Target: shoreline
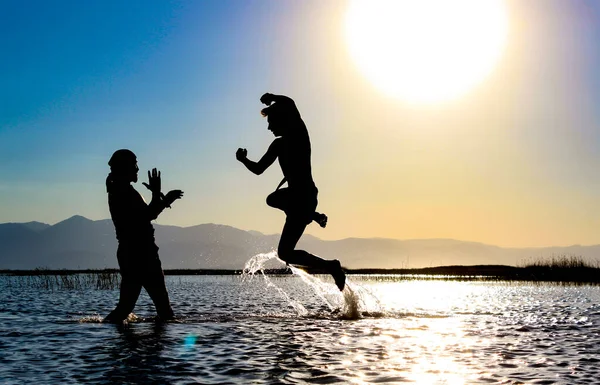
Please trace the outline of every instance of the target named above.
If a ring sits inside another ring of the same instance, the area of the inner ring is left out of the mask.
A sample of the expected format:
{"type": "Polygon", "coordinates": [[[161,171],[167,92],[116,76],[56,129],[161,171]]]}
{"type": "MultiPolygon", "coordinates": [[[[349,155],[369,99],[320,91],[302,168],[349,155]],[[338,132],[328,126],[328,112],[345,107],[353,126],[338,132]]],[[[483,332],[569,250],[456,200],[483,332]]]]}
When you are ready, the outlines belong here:
{"type": "MultiPolygon", "coordinates": [[[[362,275],[379,276],[385,279],[431,279],[460,280],[535,281],[589,283],[600,283],[600,267],[573,267],[533,266],[519,267],[503,265],[476,265],[468,266],[456,265],[454,266],[444,266],[407,269],[379,269],[375,268],[345,269],[347,275],[362,275]]],[[[36,269],[0,269],[0,275],[11,276],[60,276],[80,274],[118,274],[120,269],[52,269],[38,268],[36,269]]],[[[227,275],[234,276],[243,274],[243,270],[239,269],[164,269],[164,274],[168,276],[219,275],[227,275]]],[[[293,275],[290,269],[264,269],[266,275],[293,275]]],[[[324,274],[319,271],[307,271],[311,273],[324,274]]]]}

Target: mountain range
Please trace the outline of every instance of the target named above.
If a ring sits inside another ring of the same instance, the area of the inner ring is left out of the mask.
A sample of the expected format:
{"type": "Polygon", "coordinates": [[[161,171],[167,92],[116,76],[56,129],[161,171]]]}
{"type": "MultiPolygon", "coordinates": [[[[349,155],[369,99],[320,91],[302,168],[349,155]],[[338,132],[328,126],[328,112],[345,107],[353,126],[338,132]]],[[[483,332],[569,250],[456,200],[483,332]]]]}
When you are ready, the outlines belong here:
{"type": "MultiPolygon", "coordinates": [[[[328,259],[337,258],[348,268],[417,268],[433,266],[499,264],[517,266],[547,258],[565,255],[577,256],[594,263],[600,260],[600,245],[533,248],[506,248],[480,243],[448,239],[419,239],[407,240],[376,238],[350,238],[339,240],[322,240],[310,235],[304,235],[298,247],[328,259]]],[[[91,220],[77,215],[53,225],[37,222],[0,224],[0,269],[30,269],[39,268],[62,269],[92,269],[117,267],[116,252],[117,244],[112,220],[91,220]]],[[[164,269],[242,269],[247,261],[256,254],[269,252],[277,247],[279,234],[266,235],[256,231],[245,231],[230,226],[215,224],[204,224],[188,227],[183,227],[154,224],[156,240],[164,269]]]]}

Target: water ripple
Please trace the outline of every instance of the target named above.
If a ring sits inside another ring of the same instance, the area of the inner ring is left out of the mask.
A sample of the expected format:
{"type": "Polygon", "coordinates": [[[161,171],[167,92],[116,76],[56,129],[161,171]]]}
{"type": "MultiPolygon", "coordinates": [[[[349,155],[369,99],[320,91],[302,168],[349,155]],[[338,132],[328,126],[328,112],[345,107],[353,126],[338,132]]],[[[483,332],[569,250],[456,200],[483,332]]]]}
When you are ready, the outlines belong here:
{"type": "Polygon", "coordinates": [[[117,302],[118,291],[85,290],[41,291],[20,287],[16,289],[0,277],[0,384],[110,383],[137,384],[230,384],[417,383],[472,384],[476,383],[599,384],[600,318],[600,288],[583,286],[574,287],[465,282],[349,280],[349,286],[356,292],[357,316],[349,318],[344,299],[326,277],[319,277],[321,294],[298,276],[270,277],[271,287],[264,280],[235,277],[197,276],[193,277],[167,277],[168,288],[178,319],[165,325],[154,322],[154,308],[144,292],[136,308],[137,318],[126,325],[116,326],[99,322],[117,302]],[[300,314],[294,304],[300,304],[307,312],[300,314]]]}

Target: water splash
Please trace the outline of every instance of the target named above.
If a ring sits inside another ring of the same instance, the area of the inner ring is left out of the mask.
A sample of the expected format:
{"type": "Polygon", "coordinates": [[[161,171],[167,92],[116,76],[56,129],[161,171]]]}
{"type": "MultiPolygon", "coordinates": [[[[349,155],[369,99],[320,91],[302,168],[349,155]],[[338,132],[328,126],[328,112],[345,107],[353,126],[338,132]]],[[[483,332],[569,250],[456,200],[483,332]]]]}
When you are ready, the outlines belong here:
{"type": "Polygon", "coordinates": [[[369,317],[382,318],[390,315],[390,313],[386,311],[384,306],[376,295],[368,287],[355,282],[350,285],[346,285],[351,292],[347,294],[348,298],[345,298],[345,303],[349,305],[345,310],[347,314],[351,314],[354,310],[349,306],[354,300],[357,304],[356,305],[362,317],[369,317]]]}
{"type": "MultiPolygon", "coordinates": [[[[77,322],[82,323],[104,323],[104,317],[99,315],[100,314],[94,314],[96,315],[85,316],[81,318],[77,319],[77,322]]],[[[135,322],[143,322],[144,320],[143,318],[139,317],[133,313],[130,313],[127,318],[122,322],[125,324],[135,322]]]]}
{"type": "Polygon", "coordinates": [[[344,299],[344,304],[341,315],[343,319],[356,320],[363,317],[359,309],[360,305],[360,298],[354,290],[350,287],[347,283],[343,291],[344,299]]]}
{"type": "Polygon", "coordinates": [[[335,285],[321,281],[318,277],[309,274],[303,270],[290,265],[289,267],[293,274],[299,276],[303,282],[313,289],[316,294],[331,311],[336,310],[340,306],[336,303],[336,299],[339,299],[339,291],[335,285]]]}
{"type": "Polygon", "coordinates": [[[264,275],[264,271],[265,265],[269,260],[275,259],[281,261],[277,257],[277,252],[273,250],[273,251],[266,253],[261,253],[254,256],[249,259],[246,263],[243,270],[243,274],[252,276],[256,273],[259,272],[264,275]]]}
{"type": "Polygon", "coordinates": [[[278,260],[276,251],[272,251],[268,253],[261,253],[256,255],[246,262],[243,272],[243,280],[247,277],[253,278],[256,273],[260,273],[262,276],[267,287],[275,289],[286,301],[289,305],[293,307],[297,314],[303,316],[308,314],[308,312],[304,306],[299,302],[293,299],[282,289],[273,283],[265,273],[264,271],[264,267],[267,262],[273,259],[277,259],[278,260]]]}
{"type": "MultiPolygon", "coordinates": [[[[310,274],[299,268],[291,265],[287,267],[306,284],[311,288],[327,307],[331,313],[337,314],[341,319],[350,320],[356,320],[361,318],[365,315],[372,315],[381,314],[382,306],[378,299],[369,290],[358,284],[350,283],[348,278],[346,281],[346,286],[340,298],[340,292],[334,284],[322,281],[319,277],[310,274]]],[[[244,268],[242,279],[253,278],[256,273],[260,273],[264,280],[268,288],[274,288],[296,311],[299,316],[307,316],[309,312],[301,303],[291,298],[284,290],[273,283],[265,273],[265,265],[270,261],[277,261],[283,264],[284,262],[279,259],[275,250],[270,252],[258,254],[248,260],[244,268]]]]}
{"type": "Polygon", "coordinates": [[[102,323],[104,318],[104,317],[101,316],[97,314],[98,315],[85,316],[77,320],[80,323],[102,323]]]}

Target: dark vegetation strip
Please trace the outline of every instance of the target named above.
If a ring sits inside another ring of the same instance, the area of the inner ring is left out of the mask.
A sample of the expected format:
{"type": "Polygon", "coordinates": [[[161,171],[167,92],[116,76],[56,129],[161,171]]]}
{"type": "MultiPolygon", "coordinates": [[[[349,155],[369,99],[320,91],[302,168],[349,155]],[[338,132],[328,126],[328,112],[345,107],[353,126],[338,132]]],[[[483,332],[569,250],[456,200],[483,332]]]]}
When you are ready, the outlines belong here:
{"type": "MultiPolygon", "coordinates": [[[[346,269],[347,274],[377,276],[377,279],[386,280],[434,279],[465,281],[476,280],[491,281],[521,281],[583,283],[600,284],[600,264],[587,262],[580,257],[574,256],[561,256],[548,259],[541,259],[520,267],[501,265],[444,266],[412,269],[346,269]]],[[[39,286],[52,286],[52,282],[67,288],[88,285],[92,285],[101,288],[110,288],[118,286],[120,278],[118,269],[59,270],[53,269],[38,268],[33,270],[0,270],[0,274],[9,276],[38,277],[39,286]],[[78,275],[82,277],[70,279],[65,277],[78,275]]],[[[225,269],[166,269],[164,275],[242,275],[243,270],[225,269]]],[[[265,269],[263,273],[273,275],[291,275],[291,270],[285,269],[265,269]]],[[[324,273],[315,270],[308,273],[324,273]]]]}

